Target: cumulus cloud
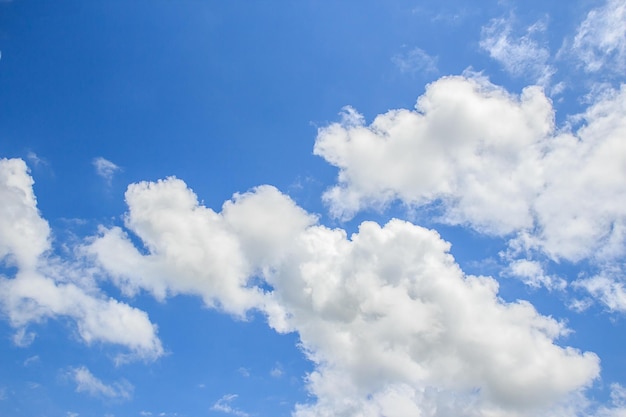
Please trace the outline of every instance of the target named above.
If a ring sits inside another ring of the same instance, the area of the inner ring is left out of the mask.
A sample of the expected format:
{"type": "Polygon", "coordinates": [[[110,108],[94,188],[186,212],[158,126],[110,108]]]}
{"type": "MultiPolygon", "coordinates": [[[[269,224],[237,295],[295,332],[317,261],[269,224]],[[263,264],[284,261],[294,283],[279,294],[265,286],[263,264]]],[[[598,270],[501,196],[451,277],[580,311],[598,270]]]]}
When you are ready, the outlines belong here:
{"type": "Polygon", "coordinates": [[[572,43],[572,51],[579,59],[587,72],[594,72],[607,70],[622,74],[626,67],[626,2],[622,0],[607,0],[604,5],[589,12],[584,20],[580,25],[572,43]]]}
{"type": "Polygon", "coordinates": [[[69,370],[69,375],[76,384],[76,392],[84,392],[92,396],[113,399],[130,399],[132,395],[134,388],[127,380],[121,380],[110,384],[106,384],[92,374],[88,368],[83,366],[69,370]]]}
{"type": "Polygon", "coordinates": [[[92,160],[92,163],[98,175],[103,178],[106,182],[110,184],[115,174],[122,169],[114,163],[102,157],[97,157],[92,160]]]}
{"type": "Polygon", "coordinates": [[[154,183],[143,182],[129,186],[126,196],[129,212],[126,218],[126,226],[140,237],[150,252],[147,256],[139,252],[120,228],[102,229],[102,235],[87,248],[96,255],[115,283],[128,294],[133,294],[140,289],[147,290],[159,299],[176,294],[200,294],[208,306],[217,307],[229,313],[243,317],[248,310],[263,303],[263,292],[257,287],[249,285],[251,276],[259,269],[265,268],[279,260],[296,231],[315,221],[315,217],[307,214],[273,187],[264,186],[244,195],[236,195],[233,200],[225,203],[221,215],[199,204],[196,195],[180,179],[171,178],[154,183]]]}
{"type": "Polygon", "coordinates": [[[36,200],[32,186],[34,182],[28,173],[26,165],[22,159],[0,159],[0,199],[3,203],[0,207],[0,258],[11,265],[19,268],[34,269],[40,256],[50,248],[49,236],[50,230],[47,222],[41,218],[36,206],[36,200]]]}
{"type": "MultiPolygon", "coordinates": [[[[504,303],[498,296],[498,283],[490,277],[465,276],[449,253],[450,246],[434,231],[395,219],[384,226],[364,221],[358,232],[348,238],[345,231],[317,225],[316,219],[274,188],[262,185],[225,203],[220,214],[203,206],[181,180],[171,178],[157,182],[130,185],[126,197],[129,208],[125,226],[146,246],[143,253],[136,249],[127,235],[119,228],[104,229],[88,248],[114,283],[129,292],[147,290],[159,297],[183,293],[200,295],[206,304],[243,317],[250,308],[265,312],[269,324],[279,332],[298,331],[305,355],[315,364],[315,370],[307,376],[307,386],[317,401],[301,405],[295,410],[297,416],[356,415],[405,415],[409,409],[416,415],[447,416],[494,415],[529,416],[557,408],[572,395],[580,394],[599,374],[598,356],[555,343],[569,332],[562,323],[539,314],[528,302],[504,303]]],[[[218,401],[215,406],[230,410],[230,397],[218,401]]]]}
{"type": "Polygon", "coordinates": [[[527,28],[525,35],[517,36],[513,35],[513,18],[494,19],[486,26],[482,27],[480,46],[510,74],[516,77],[531,77],[533,82],[543,86],[548,85],[556,70],[548,62],[550,58],[550,50],[545,46],[540,45],[539,41],[535,39],[537,35],[546,31],[545,23],[539,21],[527,28]]]}
{"type": "Polygon", "coordinates": [[[18,346],[28,345],[34,338],[34,333],[25,331],[27,326],[49,318],[68,317],[76,323],[78,333],[85,343],[103,342],[125,346],[130,350],[130,356],[153,359],[163,354],[163,349],[156,333],[156,327],[150,321],[146,313],[116,300],[104,298],[96,289],[68,280],[73,276],[82,276],[88,273],[71,264],[60,262],[50,254],[50,229],[47,222],[40,216],[32,187],[33,181],[24,162],[18,159],[0,159],[0,199],[4,202],[0,206],[0,259],[16,269],[13,277],[0,275],[0,307],[12,326],[17,329],[14,341],[18,346]]]}
{"type": "Polygon", "coordinates": [[[579,117],[582,127],[577,130],[555,128],[553,106],[538,87],[528,87],[517,97],[479,77],[445,77],[429,85],[413,110],[393,110],[377,116],[369,126],[353,108],[346,111],[341,122],[319,129],[314,152],[339,168],[338,184],[327,191],[324,197],[334,215],[345,219],[368,207],[383,207],[391,201],[399,200],[412,207],[434,207],[440,210],[440,221],[451,224],[464,224],[486,234],[512,237],[510,244],[513,253],[539,251],[554,260],[578,261],[589,258],[601,263],[614,261],[624,254],[624,223],[626,219],[626,196],[623,185],[626,180],[626,147],[622,139],[626,134],[626,88],[614,91],[590,107],[579,117]]]}

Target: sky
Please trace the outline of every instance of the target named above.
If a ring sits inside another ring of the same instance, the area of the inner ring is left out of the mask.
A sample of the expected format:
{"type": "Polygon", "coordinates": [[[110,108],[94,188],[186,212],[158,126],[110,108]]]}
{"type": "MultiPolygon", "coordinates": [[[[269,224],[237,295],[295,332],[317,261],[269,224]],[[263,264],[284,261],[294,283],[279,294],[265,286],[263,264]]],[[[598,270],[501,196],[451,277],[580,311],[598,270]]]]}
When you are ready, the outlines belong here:
{"type": "Polygon", "coordinates": [[[82,417],[231,417],[406,417],[623,417],[626,409],[626,0],[525,1],[293,1],[3,0],[0,9],[0,415],[82,417]]]}

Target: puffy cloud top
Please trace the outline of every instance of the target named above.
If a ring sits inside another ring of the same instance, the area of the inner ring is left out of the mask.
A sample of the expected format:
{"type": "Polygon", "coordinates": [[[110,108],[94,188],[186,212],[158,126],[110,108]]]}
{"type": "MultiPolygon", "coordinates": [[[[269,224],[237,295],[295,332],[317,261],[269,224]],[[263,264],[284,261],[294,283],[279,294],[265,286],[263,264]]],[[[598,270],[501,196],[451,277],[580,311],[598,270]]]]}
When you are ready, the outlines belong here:
{"type": "Polygon", "coordinates": [[[575,131],[555,129],[553,107],[539,87],[528,87],[517,97],[479,77],[447,77],[432,83],[417,103],[416,110],[393,110],[380,115],[368,126],[353,108],[346,111],[343,121],[319,130],[314,152],[339,168],[338,184],[326,191],[325,198],[335,216],[347,219],[366,207],[382,207],[396,198],[413,207],[439,203],[442,208],[441,221],[453,224],[466,224],[481,232],[503,236],[513,236],[512,246],[528,250],[539,250],[554,259],[578,260],[592,258],[602,261],[613,260],[624,253],[624,221],[626,217],[626,196],[623,185],[626,180],[626,146],[622,139],[626,134],[626,88],[614,91],[579,116],[583,126],[575,131]]]}
{"type": "Polygon", "coordinates": [[[154,183],[131,184],[126,195],[129,209],[125,225],[143,241],[148,253],[141,253],[119,228],[105,229],[89,248],[115,283],[129,291],[148,290],[161,297],[181,293],[201,295],[206,304],[243,317],[250,308],[265,312],[270,325],[280,332],[298,331],[304,351],[317,367],[308,377],[308,387],[318,401],[297,407],[296,416],[355,415],[405,416],[410,409],[421,415],[444,416],[446,407],[436,405],[446,403],[452,415],[537,415],[538,411],[551,409],[589,385],[599,374],[598,356],[555,344],[556,339],[568,333],[563,324],[541,315],[527,302],[506,303],[498,298],[498,283],[490,277],[465,276],[448,251],[450,247],[436,232],[396,219],[383,226],[368,221],[361,224],[359,231],[349,238],[343,230],[316,225],[314,218],[273,187],[260,186],[225,203],[220,214],[199,204],[194,194],[179,179],[172,178],[154,183]]]}

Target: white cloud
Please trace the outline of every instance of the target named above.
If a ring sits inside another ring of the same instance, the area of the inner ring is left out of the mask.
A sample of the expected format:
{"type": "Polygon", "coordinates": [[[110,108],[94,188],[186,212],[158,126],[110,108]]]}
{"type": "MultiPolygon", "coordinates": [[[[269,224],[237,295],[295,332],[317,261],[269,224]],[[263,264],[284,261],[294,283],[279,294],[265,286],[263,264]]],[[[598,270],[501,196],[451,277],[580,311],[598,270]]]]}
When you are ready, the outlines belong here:
{"type": "Polygon", "coordinates": [[[25,330],[29,324],[60,316],[69,317],[75,321],[79,335],[86,343],[103,342],[126,346],[132,354],[125,358],[136,357],[153,359],[163,354],[163,349],[156,333],[156,327],[150,322],[146,313],[113,299],[106,299],[93,288],[78,282],[67,281],[70,277],[88,275],[88,272],[75,265],[60,262],[50,254],[50,228],[38,212],[32,186],[33,182],[23,161],[16,159],[0,159],[0,199],[3,203],[0,207],[0,259],[17,268],[13,278],[0,275],[0,306],[12,326],[18,329],[13,341],[22,347],[31,343],[35,335],[25,330]]]}
{"type": "Polygon", "coordinates": [[[106,182],[110,184],[115,173],[116,173],[122,169],[114,163],[102,157],[97,157],[92,160],[92,163],[98,175],[103,178],[106,182]]]}
{"type": "Polygon", "coordinates": [[[596,417],[622,417],[626,416],[626,388],[625,388],[619,384],[615,383],[610,386],[611,393],[610,394],[611,402],[610,406],[602,406],[597,410],[596,417]]]}
{"type": "Polygon", "coordinates": [[[40,255],[50,248],[49,237],[50,230],[46,221],[40,217],[37,207],[36,199],[32,188],[33,180],[28,173],[27,165],[20,159],[0,159],[0,199],[3,203],[0,207],[0,260],[4,259],[8,263],[20,268],[34,268],[40,255]]]}
{"type": "Polygon", "coordinates": [[[523,302],[507,304],[497,298],[497,282],[491,278],[465,276],[448,253],[449,246],[435,232],[395,219],[384,227],[366,221],[349,241],[343,232],[319,227],[308,231],[302,239],[293,263],[281,268],[270,280],[291,316],[289,321],[298,331],[304,347],[318,367],[309,377],[309,387],[319,400],[311,407],[302,406],[296,416],[353,415],[368,410],[374,415],[407,415],[406,410],[419,410],[426,415],[447,415],[439,407],[446,402],[451,415],[485,415],[490,412],[500,415],[537,415],[542,408],[550,408],[573,392],[589,384],[599,373],[597,356],[555,346],[552,340],[567,333],[562,325],[537,313],[530,304],[523,302]],[[398,405],[403,403],[410,404],[411,408],[398,405]]]}
{"type": "Polygon", "coordinates": [[[584,126],[576,131],[555,130],[553,106],[538,87],[528,87],[517,97],[481,78],[445,77],[429,85],[425,93],[417,102],[417,111],[393,110],[380,115],[368,127],[356,111],[349,109],[341,123],[335,123],[319,131],[314,152],[339,168],[338,185],[328,190],[324,197],[335,216],[346,218],[367,207],[381,207],[396,199],[412,207],[436,206],[442,209],[440,221],[452,224],[466,224],[481,232],[501,236],[514,236],[510,247],[520,253],[538,250],[555,260],[566,259],[574,262],[591,258],[601,262],[618,259],[625,251],[626,194],[623,185],[626,180],[626,145],[622,139],[626,134],[626,87],[612,93],[590,107],[580,117],[584,126]]]}
{"type": "Polygon", "coordinates": [[[320,129],[313,152],[339,168],[339,184],[326,192],[324,197],[334,215],[346,219],[365,207],[383,206],[396,198],[414,206],[423,206],[439,199],[446,205],[445,220],[451,223],[470,223],[478,229],[497,234],[507,234],[517,229],[531,226],[533,221],[527,202],[541,185],[541,176],[535,162],[544,138],[553,130],[553,115],[550,103],[538,87],[528,87],[519,99],[481,78],[445,77],[427,86],[426,93],[418,100],[417,111],[398,109],[379,115],[370,126],[366,126],[362,117],[351,108],[344,113],[342,122],[320,129]]]}
{"type": "Polygon", "coordinates": [[[40,362],[40,358],[37,354],[26,359],[23,363],[24,366],[27,367],[40,362]]]}
{"type": "Polygon", "coordinates": [[[416,47],[407,52],[398,54],[397,54],[392,57],[392,61],[402,73],[421,73],[430,74],[438,72],[437,65],[437,57],[433,57],[420,48],[416,47]]]}
{"type": "Polygon", "coordinates": [[[227,394],[218,400],[211,408],[212,410],[234,415],[240,417],[247,417],[250,415],[247,413],[232,407],[231,403],[239,396],[235,394],[227,394]]]}
{"type": "Polygon", "coordinates": [[[121,380],[110,384],[106,384],[95,376],[86,367],[83,366],[72,369],[69,373],[69,375],[76,384],[76,392],[85,392],[92,396],[109,398],[112,399],[130,399],[132,395],[134,388],[127,380],[121,380]]]}
{"type": "Polygon", "coordinates": [[[26,347],[31,345],[36,338],[36,334],[33,332],[28,332],[26,328],[22,327],[17,330],[12,339],[15,345],[21,347],[26,347]]]}
{"type": "Polygon", "coordinates": [[[610,311],[626,312],[626,290],[623,281],[620,277],[614,277],[607,274],[603,274],[588,278],[576,280],[573,284],[577,287],[584,289],[605,305],[610,311]]]}
{"type": "Polygon", "coordinates": [[[546,30],[545,23],[541,22],[536,23],[527,28],[524,35],[517,37],[513,36],[513,18],[506,19],[500,18],[491,20],[489,25],[482,27],[480,47],[489,53],[492,58],[501,64],[508,73],[516,77],[530,77],[534,83],[547,87],[555,70],[548,62],[550,58],[550,52],[548,48],[539,44],[535,37],[546,30]]]}
{"type": "MultiPolygon", "coordinates": [[[[225,202],[221,214],[202,206],[182,181],[172,178],[154,183],[142,183],[129,186],[127,225],[143,242],[149,253],[141,254],[120,229],[104,229],[89,248],[115,283],[128,291],[148,290],[160,297],[181,293],[201,295],[207,304],[244,317],[251,307],[266,312],[269,324],[278,331],[298,331],[305,354],[316,366],[308,378],[308,387],[317,400],[296,410],[298,416],[353,415],[404,415],[401,410],[417,410],[424,415],[488,415],[535,416],[547,410],[557,410],[573,395],[579,395],[599,374],[599,361],[596,355],[558,346],[554,340],[569,333],[562,323],[541,315],[527,302],[505,303],[497,296],[498,284],[493,278],[465,276],[448,252],[449,246],[436,232],[395,219],[383,227],[369,221],[361,224],[359,232],[348,239],[345,231],[316,225],[314,219],[273,187],[263,186],[225,202]],[[272,290],[260,290],[259,281],[272,290]]],[[[236,411],[228,404],[234,397],[226,396],[213,406],[222,411],[236,411]]]]}
{"type": "Polygon", "coordinates": [[[275,378],[279,378],[283,376],[284,374],[284,372],[281,365],[279,364],[278,363],[275,367],[270,370],[270,376],[274,377],[275,378]]]}
{"type": "Polygon", "coordinates": [[[580,25],[572,43],[572,52],[579,58],[587,72],[607,71],[613,71],[621,75],[626,68],[626,2],[622,0],[607,0],[603,6],[592,10],[588,13],[585,19],[580,25]]]}
{"type": "Polygon", "coordinates": [[[43,159],[38,156],[35,152],[29,151],[27,154],[27,158],[32,165],[36,167],[41,164],[46,165],[47,165],[47,162],[43,159]]]}
{"type": "Polygon", "coordinates": [[[225,204],[221,215],[199,204],[195,195],[181,180],[171,178],[155,183],[140,183],[129,186],[126,196],[129,212],[126,218],[127,227],[141,238],[151,254],[143,256],[132,244],[124,232],[118,228],[102,230],[102,235],[88,247],[95,254],[117,285],[130,295],[141,289],[149,291],[158,299],[177,294],[199,294],[208,306],[217,307],[229,313],[243,317],[248,310],[263,303],[263,292],[258,288],[250,285],[250,278],[257,269],[264,268],[280,259],[295,232],[316,220],[271,186],[258,187],[254,192],[236,196],[225,204]]]}
{"type": "Polygon", "coordinates": [[[563,279],[546,273],[543,267],[539,262],[525,259],[517,259],[510,263],[509,268],[504,272],[508,275],[516,277],[522,280],[527,285],[535,288],[544,287],[550,290],[562,290],[566,288],[567,282],[563,279]]]}

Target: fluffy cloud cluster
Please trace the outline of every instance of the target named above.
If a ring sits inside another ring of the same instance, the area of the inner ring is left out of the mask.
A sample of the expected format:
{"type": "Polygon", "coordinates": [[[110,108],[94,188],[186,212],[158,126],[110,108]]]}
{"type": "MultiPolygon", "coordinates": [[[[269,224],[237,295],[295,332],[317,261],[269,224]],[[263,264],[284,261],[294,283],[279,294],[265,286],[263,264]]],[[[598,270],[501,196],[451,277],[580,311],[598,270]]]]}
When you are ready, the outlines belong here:
{"type": "Polygon", "coordinates": [[[626,193],[623,186],[626,180],[626,143],[626,88],[612,92],[579,116],[580,128],[556,130],[552,104],[538,87],[527,87],[518,98],[481,77],[445,77],[429,85],[417,102],[416,110],[393,110],[377,116],[369,126],[354,109],[346,109],[342,122],[320,129],[314,151],[339,169],[338,184],[327,191],[324,197],[335,216],[346,218],[367,207],[381,207],[396,199],[411,207],[435,206],[441,209],[441,222],[468,225],[481,232],[501,236],[512,236],[511,247],[518,251],[540,251],[555,260],[565,259],[576,262],[584,258],[609,263],[624,254],[624,228],[626,217],[626,193]]]}
{"type": "Polygon", "coordinates": [[[84,272],[56,260],[50,253],[50,228],[38,211],[32,187],[33,181],[24,162],[18,159],[0,159],[0,259],[9,267],[4,274],[0,274],[0,307],[13,326],[18,329],[16,343],[23,344],[32,341],[32,333],[26,333],[25,329],[29,324],[40,322],[48,318],[65,317],[72,319],[76,324],[78,333],[85,343],[102,342],[125,346],[131,356],[152,359],[161,355],[164,351],[156,334],[156,327],[150,322],[146,313],[115,300],[105,298],[90,286],[81,284],[84,272]],[[5,273],[15,271],[10,278],[5,273]]]}
{"type": "Polygon", "coordinates": [[[129,186],[126,197],[129,208],[125,226],[145,245],[142,251],[132,244],[131,237],[118,228],[104,229],[88,248],[111,279],[130,294],[143,289],[159,297],[183,293],[200,295],[207,304],[242,317],[251,307],[265,313],[271,326],[281,332],[298,331],[306,355],[317,367],[308,377],[308,386],[317,402],[298,406],[297,416],[387,415],[460,416],[485,415],[535,416],[559,406],[571,395],[577,395],[599,375],[598,356],[554,343],[568,332],[561,323],[541,315],[527,302],[506,303],[497,297],[498,285],[492,278],[465,276],[448,252],[449,246],[436,232],[396,219],[383,226],[366,221],[350,239],[342,229],[330,229],[315,223],[315,218],[273,187],[262,186],[225,203],[220,214],[203,206],[181,180],[171,178],[154,183],[140,183],[129,186]]]}
{"type": "Polygon", "coordinates": [[[236,197],[233,201],[226,203],[221,215],[199,204],[195,195],[182,180],[171,178],[154,183],[143,182],[129,186],[126,196],[129,212],[126,218],[126,226],[139,236],[148,251],[145,255],[135,248],[126,234],[119,228],[105,230],[88,248],[106,268],[107,273],[126,294],[133,295],[140,289],[148,291],[158,299],[177,294],[200,294],[207,305],[243,317],[247,311],[264,303],[264,293],[249,281],[260,268],[268,267],[278,261],[293,238],[293,234],[316,220],[297,208],[293,202],[285,198],[273,187],[259,187],[254,193],[236,197]]]}

